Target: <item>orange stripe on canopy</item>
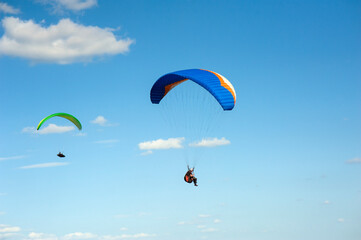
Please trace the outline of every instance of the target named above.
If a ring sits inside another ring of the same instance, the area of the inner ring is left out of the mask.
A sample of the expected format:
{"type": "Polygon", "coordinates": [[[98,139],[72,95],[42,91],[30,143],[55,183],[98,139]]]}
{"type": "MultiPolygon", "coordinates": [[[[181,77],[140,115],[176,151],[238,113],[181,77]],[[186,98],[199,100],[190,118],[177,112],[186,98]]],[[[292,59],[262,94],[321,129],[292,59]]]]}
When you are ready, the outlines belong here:
{"type": "Polygon", "coordinates": [[[189,79],[184,79],[179,81],[178,81],[171,84],[165,86],[165,91],[164,96],[173,88],[183,82],[189,79]]]}
{"type": "Polygon", "coordinates": [[[214,74],[215,74],[220,81],[221,85],[222,86],[228,90],[232,95],[234,99],[235,104],[236,102],[236,97],[234,92],[232,88],[223,80],[222,76],[215,72],[209,70],[205,70],[210,72],[214,74]]]}

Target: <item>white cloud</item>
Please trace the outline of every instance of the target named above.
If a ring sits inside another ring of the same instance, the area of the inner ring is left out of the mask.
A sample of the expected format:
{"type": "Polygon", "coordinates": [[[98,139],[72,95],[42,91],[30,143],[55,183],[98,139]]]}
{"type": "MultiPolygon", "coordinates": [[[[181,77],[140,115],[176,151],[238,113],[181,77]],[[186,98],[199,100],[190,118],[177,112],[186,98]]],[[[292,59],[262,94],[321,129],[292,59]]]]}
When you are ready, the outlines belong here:
{"type": "Polygon", "coordinates": [[[93,143],[102,144],[107,144],[116,143],[120,141],[117,139],[109,139],[107,140],[102,140],[96,141],[93,143]]]}
{"type": "Polygon", "coordinates": [[[92,119],[91,123],[100,125],[101,126],[105,126],[108,120],[106,119],[105,118],[105,117],[98,115],[100,116],[97,116],[93,121],[92,119]]]}
{"type": "Polygon", "coordinates": [[[11,17],[7,17],[2,20],[2,24],[4,29],[4,34],[0,39],[0,55],[7,55],[29,59],[33,62],[43,62],[63,64],[67,64],[75,62],[87,62],[98,56],[108,55],[123,54],[129,51],[129,47],[134,41],[130,39],[117,39],[110,28],[103,29],[95,26],[86,26],[72,22],[70,19],[61,19],[58,24],[45,27],[30,20],[24,21],[18,18],[11,17]]]}
{"type": "Polygon", "coordinates": [[[49,124],[48,126],[41,129],[36,132],[39,134],[46,134],[59,133],[63,133],[75,130],[75,127],[73,126],[58,126],[55,124],[49,124]]]}
{"type": "Polygon", "coordinates": [[[0,227],[0,233],[10,233],[19,232],[21,230],[20,227],[14,227],[6,225],[1,224],[0,227]]]}
{"type": "Polygon", "coordinates": [[[154,234],[141,233],[137,233],[135,234],[131,234],[113,235],[108,235],[99,237],[98,240],[112,240],[129,239],[147,238],[149,237],[155,237],[158,235],[154,234]]]}
{"type": "Polygon", "coordinates": [[[70,240],[87,239],[93,239],[97,237],[97,235],[90,233],[74,232],[76,233],[71,233],[64,236],[64,239],[66,240],[70,240]]]}
{"type": "Polygon", "coordinates": [[[39,134],[48,134],[59,133],[63,133],[75,130],[75,127],[73,126],[59,126],[55,124],[49,124],[48,126],[40,129],[41,130],[36,130],[35,127],[26,127],[22,129],[23,134],[24,133],[39,134]]]}
{"type": "Polygon", "coordinates": [[[346,221],[342,218],[338,218],[337,222],[338,221],[339,222],[343,222],[346,221]]]}
{"type": "MultiPolygon", "coordinates": [[[[82,240],[86,239],[103,240],[111,240],[132,239],[149,238],[158,236],[156,234],[140,233],[131,234],[111,235],[103,235],[103,236],[90,233],[76,232],[67,234],[59,237],[54,234],[38,233],[34,232],[30,232],[25,238],[24,236],[20,239],[33,240],[82,240]]],[[[0,239],[9,239],[9,237],[16,235],[14,234],[19,234],[20,228],[16,227],[11,227],[6,225],[0,224],[0,239]]],[[[126,228],[122,230],[127,230],[126,228]]]]}
{"type": "Polygon", "coordinates": [[[57,237],[53,234],[38,233],[32,232],[28,234],[28,239],[31,240],[58,240],[58,237],[57,237]]]}
{"type": "Polygon", "coordinates": [[[6,3],[4,3],[0,2],[0,12],[2,12],[8,14],[19,14],[20,12],[20,10],[15,8],[11,6],[6,3]]]}
{"type": "Polygon", "coordinates": [[[47,163],[37,164],[31,165],[20,167],[20,169],[25,169],[40,168],[44,168],[53,167],[64,166],[70,164],[67,162],[51,162],[47,163]]]}
{"type": "Polygon", "coordinates": [[[150,141],[139,143],[138,146],[140,150],[151,150],[160,149],[183,148],[182,143],[183,142],[185,138],[183,137],[179,137],[181,138],[168,138],[167,140],[161,139],[150,141]]]}
{"type": "Polygon", "coordinates": [[[26,157],[22,155],[19,156],[5,157],[0,157],[0,161],[11,160],[22,159],[26,157]]]}
{"type": "Polygon", "coordinates": [[[194,147],[214,147],[218,146],[231,144],[229,143],[231,142],[223,137],[221,139],[215,138],[202,139],[202,140],[198,142],[190,143],[189,146],[194,147]]]}
{"type": "Polygon", "coordinates": [[[119,125],[116,123],[109,123],[109,121],[103,116],[100,115],[98,116],[93,120],[92,119],[91,123],[96,124],[102,126],[108,126],[106,127],[115,126],[119,125]]]}
{"type": "Polygon", "coordinates": [[[131,235],[125,235],[122,237],[127,238],[141,238],[150,237],[154,237],[157,235],[155,234],[139,233],[131,235]]]}
{"type": "Polygon", "coordinates": [[[204,225],[198,225],[197,228],[199,229],[203,229],[207,227],[204,225]]]}
{"type": "Polygon", "coordinates": [[[208,214],[207,214],[199,214],[198,217],[203,218],[208,218],[212,216],[208,214]]]}
{"type": "Polygon", "coordinates": [[[324,204],[328,205],[326,204],[330,204],[330,201],[329,200],[325,200],[324,203],[324,204]]]}
{"type": "Polygon", "coordinates": [[[361,162],[361,158],[352,158],[354,159],[347,160],[346,163],[352,164],[356,163],[360,164],[361,162]]]}
{"type": "Polygon", "coordinates": [[[121,227],[120,230],[121,231],[127,231],[129,229],[125,227],[121,227]]]}

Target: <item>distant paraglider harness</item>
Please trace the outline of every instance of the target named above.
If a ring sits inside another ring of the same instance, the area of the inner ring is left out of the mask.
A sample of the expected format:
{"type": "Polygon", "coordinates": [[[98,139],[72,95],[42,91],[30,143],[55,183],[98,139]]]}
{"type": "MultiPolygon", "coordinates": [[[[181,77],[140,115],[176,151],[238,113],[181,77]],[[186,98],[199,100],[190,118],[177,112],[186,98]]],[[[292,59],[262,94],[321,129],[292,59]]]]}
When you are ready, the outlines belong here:
{"type": "Polygon", "coordinates": [[[66,156],[62,153],[60,152],[56,155],[61,158],[65,157],[66,156]]]}
{"type": "Polygon", "coordinates": [[[184,177],[184,181],[188,182],[186,183],[192,183],[193,181],[194,185],[194,186],[198,186],[197,183],[197,179],[194,175],[193,173],[194,169],[195,168],[189,168],[189,166],[187,166],[188,170],[185,175],[184,177]]]}

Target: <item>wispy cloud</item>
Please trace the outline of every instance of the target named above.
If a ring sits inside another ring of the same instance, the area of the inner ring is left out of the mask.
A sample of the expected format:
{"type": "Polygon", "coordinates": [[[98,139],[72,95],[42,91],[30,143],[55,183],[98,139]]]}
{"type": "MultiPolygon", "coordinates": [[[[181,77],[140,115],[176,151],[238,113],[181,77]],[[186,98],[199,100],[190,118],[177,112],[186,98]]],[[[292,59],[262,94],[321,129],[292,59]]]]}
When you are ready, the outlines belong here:
{"type": "Polygon", "coordinates": [[[139,149],[142,150],[153,150],[166,149],[170,149],[174,148],[176,149],[183,148],[182,143],[183,142],[185,138],[183,137],[179,137],[181,138],[175,138],[161,139],[150,141],[142,142],[138,144],[139,149]]]}
{"type": "Polygon", "coordinates": [[[189,146],[194,147],[213,147],[225,145],[231,144],[229,143],[231,142],[223,137],[220,139],[216,138],[212,138],[202,139],[202,140],[198,142],[190,143],[189,146]]]}
{"type": "MultiPolygon", "coordinates": [[[[81,240],[87,239],[98,240],[112,240],[131,239],[150,238],[158,236],[156,234],[144,233],[125,234],[117,235],[98,235],[93,233],[85,232],[76,232],[67,234],[62,236],[58,236],[54,234],[39,233],[35,232],[31,232],[26,236],[26,240],[81,240]]],[[[12,230],[18,230],[16,232],[20,231],[20,227],[19,229],[9,229],[12,227],[7,227],[6,231],[2,232],[0,231],[0,240],[2,236],[6,236],[3,234],[10,234],[10,233],[14,234],[15,232],[16,231],[9,231],[12,230]]],[[[0,225],[0,230],[5,228],[0,225]]],[[[121,230],[124,231],[128,229],[126,229],[121,230]]],[[[7,239],[9,238],[4,238],[7,239]]]]}
{"type": "Polygon", "coordinates": [[[206,232],[215,232],[219,230],[215,228],[204,228],[206,229],[202,229],[201,232],[205,233],[206,232]]]}
{"type": "Polygon", "coordinates": [[[70,233],[65,235],[64,238],[66,240],[85,239],[93,239],[97,237],[98,236],[92,233],[88,233],[76,232],[74,233],[70,233]]]}
{"type": "Polygon", "coordinates": [[[20,155],[18,156],[4,157],[0,157],[0,161],[11,160],[22,159],[26,157],[22,155],[20,155]]]}
{"type": "Polygon", "coordinates": [[[41,233],[31,232],[30,232],[27,237],[29,238],[26,240],[57,240],[59,239],[56,235],[52,234],[41,233]]]}
{"type": "Polygon", "coordinates": [[[145,156],[148,155],[153,154],[153,151],[149,150],[147,151],[143,152],[139,155],[145,156]]]}
{"type": "Polygon", "coordinates": [[[325,200],[323,203],[327,205],[331,203],[329,200],[325,200]]]}
{"type": "Polygon", "coordinates": [[[345,220],[344,218],[343,218],[338,218],[337,221],[341,223],[346,221],[345,220]]]}
{"type": "Polygon", "coordinates": [[[52,0],[58,3],[60,5],[67,9],[75,11],[78,11],[86,9],[91,8],[97,5],[97,0],[52,0]]]}
{"type": "Polygon", "coordinates": [[[11,6],[6,3],[4,3],[0,2],[0,12],[2,12],[8,14],[19,14],[20,12],[20,10],[15,8],[11,6]]]}
{"type": "Polygon", "coordinates": [[[140,212],[136,214],[138,215],[137,216],[141,217],[145,216],[149,216],[152,214],[148,212],[140,212]]]}
{"type": "Polygon", "coordinates": [[[127,214],[118,214],[113,216],[116,218],[123,218],[138,217],[142,217],[149,216],[152,214],[148,212],[137,212],[139,213],[127,214]]]}
{"type": "Polygon", "coordinates": [[[1,240],[16,239],[20,239],[15,237],[18,235],[20,234],[18,233],[0,233],[0,238],[1,240]]]}
{"type": "Polygon", "coordinates": [[[75,130],[75,127],[73,126],[59,126],[55,124],[49,124],[48,126],[40,129],[41,130],[36,130],[35,127],[27,127],[23,128],[22,132],[24,133],[37,134],[50,134],[59,133],[63,133],[75,130]]]}
{"type": "Polygon", "coordinates": [[[113,217],[118,218],[127,218],[131,216],[132,215],[124,214],[118,214],[113,217]]]}
{"type": "Polygon", "coordinates": [[[117,139],[107,139],[109,140],[104,140],[94,141],[94,143],[101,144],[110,144],[119,142],[119,140],[117,139]]]}
{"type": "MultiPolygon", "coordinates": [[[[132,239],[143,238],[156,237],[156,234],[141,233],[137,233],[135,234],[124,234],[117,236],[112,237],[114,238],[108,238],[111,239],[115,239],[113,240],[120,239],[132,239]]],[[[103,239],[105,240],[105,238],[103,239]]]]}
{"type": "Polygon", "coordinates": [[[78,133],[74,135],[77,136],[82,137],[87,136],[87,133],[82,132],[78,132],[78,133]]]}
{"type": "Polygon", "coordinates": [[[70,233],[65,235],[61,237],[59,237],[53,234],[50,234],[38,233],[33,232],[29,234],[27,240],[60,240],[58,239],[65,240],[81,240],[85,239],[102,240],[113,240],[130,239],[149,238],[158,236],[156,234],[142,233],[129,234],[113,235],[99,235],[91,233],[84,233],[80,232],[70,233]]]}
{"type": "Polygon", "coordinates": [[[219,219],[214,219],[214,221],[212,222],[216,223],[220,223],[222,221],[219,219]]]}
{"type": "Polygon", "coordinates": [[[58,13],[60,14],[64,13],[64,10],[70,10],[76,12],[92,8],[93,7],[97,6],[97,0],[38,0],[36,1],[45,5],[50,5],[53,9],[54,13],[58,13]]]}
{"type": "Polygon", "coordinates": [[[0,224],[0,233],[9,233],[20,232],[21,230],[21,228],[19,227],[6,225],[4,224],[0,224]]]}
{"type": "Polygon", "coordinates": [[[25,169],[40,168],[44,168],[53,167],[64,166],[70,164],[67,162],[48,162],[50,163],[46,163],[30,165],[20,167],[20,169],[25,169]]]}
{"type": "Polygon", "coordinates": [[[129,51],[129,47],[135,41],[128,38],[122,39],[118,38],[113,34],[112,29],[106,28],[102,28],[95,26],[86,26],[72,22],[70,19],[61,19],[58,24],[45,27],[30,20],[22,20],[18,18],[11,17],[7,17],[2,20],[4,34],[0,39],[0,54],[5,55],[19,57],[28,59],[35,63],[40,62],[63,64],[67,64],[75,62],[90,62],[94,57],[108,55],[124,54],[129,51]]]}
{"type": "Polygon", "coordinates": [[[207,227],[203,224],[206,222],[208,222],[210,221],[209,217],[210,219],[212,216],[208,214],[199,214],[192,219],[188,221],[181,221],[176,224],[181,225],[197,225],[197,228],[205,228],[207,227]]]}
{"type": "Polygon", "coordinates": [[[361,158],[352,158],[354,159],[347,160],[346,163],[351,164],[360,164],[361,162],[361,158]]]}
{"type": "Polygon", "coordinates": [[[26,127],[22,129],[23,134],[24,133],[37,134],[36,129],[35,127],[26,127]]]}

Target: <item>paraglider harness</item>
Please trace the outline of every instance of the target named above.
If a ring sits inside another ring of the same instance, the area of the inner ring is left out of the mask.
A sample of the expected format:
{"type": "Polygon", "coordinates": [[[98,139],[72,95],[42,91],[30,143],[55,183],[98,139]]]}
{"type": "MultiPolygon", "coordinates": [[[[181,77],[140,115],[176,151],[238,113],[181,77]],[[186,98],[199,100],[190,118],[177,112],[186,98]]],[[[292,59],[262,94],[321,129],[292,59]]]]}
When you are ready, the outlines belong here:
{"type": "Polygon", "coordinates": [[[188,183],[192,183],[192,181],[193,181],[191,176],[189,175],[192,174],[188,171],[185,175],[184,177],[184,181],[186,181],[188,183]]]}
{"type": "Polygon", "coordinates": [[[195,178],[193,174],[192,174],[194,170],[194,167],[192,171],[189,167],[190,166],[187,166],[188,170],[184,177],[184,181],[188,183],[190,183],[194,182],[194,185],[197,186],[197,178],[195,178]]]}
{"type": "Polygon", "coordinates": [[[61,158],[65,157],[66,156],[62,153],[60,152],[56,155],[61,158]]]}

